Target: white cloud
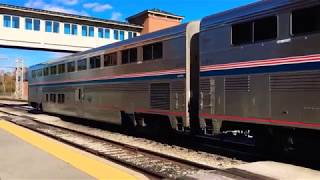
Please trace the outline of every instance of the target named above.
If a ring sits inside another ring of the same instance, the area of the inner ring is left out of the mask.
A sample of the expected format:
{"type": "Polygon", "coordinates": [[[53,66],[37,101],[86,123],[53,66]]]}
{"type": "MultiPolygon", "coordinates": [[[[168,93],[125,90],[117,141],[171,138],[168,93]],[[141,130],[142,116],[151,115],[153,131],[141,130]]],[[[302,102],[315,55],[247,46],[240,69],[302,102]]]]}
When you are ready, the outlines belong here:
{"type": "Polygon", "coordinates": [[[121,20],[122,14],[119,12],[112,12],[111,16],[111,20],[113,20],[117,21],[121,20]]]}
{"type": "Polygon", "coordinates": [[[70,8],[65,8],[61,6],[54,4],[47,3],[42,0],[29,0],[28,2],[24,4],[24,6],[32,8],[44,9],[45,10],[61,12],[70,14],[74,14],[87,16],[89,15],[88,13],[84,11],[80,11],[70,8]]]}
{"type": "Polygon", "coordinates": [[[79,0],[57,0],[60,2],[66,5],[75,5],[79,3],[79,0]]]}
{"type": "Polygon", "coordinates": [[[83,7],[87,9],[92,9],[92,11],[97,12],[101,12],[112,9],[113,7],[109,4],[101,4],[97,2],[92,2],[94,3],[87,3],[83,4],[83,7]]]}

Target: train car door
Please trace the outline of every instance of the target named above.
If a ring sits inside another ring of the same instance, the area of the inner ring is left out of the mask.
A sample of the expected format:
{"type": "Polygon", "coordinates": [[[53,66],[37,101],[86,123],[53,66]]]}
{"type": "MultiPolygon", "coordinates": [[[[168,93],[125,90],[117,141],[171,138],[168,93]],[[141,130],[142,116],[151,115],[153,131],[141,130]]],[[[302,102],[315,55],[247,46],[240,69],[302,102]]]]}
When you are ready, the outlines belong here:
{"type": "Polygon", "coordinates": [[[84,105],[85,96],[84,93],[84,88],[82,87],[80,88],[76,88],[75,93],[75,107],[76,111],[79,116],[79,117],[83,117],[84,115],[84,110],[85,112],[84,105]]]}

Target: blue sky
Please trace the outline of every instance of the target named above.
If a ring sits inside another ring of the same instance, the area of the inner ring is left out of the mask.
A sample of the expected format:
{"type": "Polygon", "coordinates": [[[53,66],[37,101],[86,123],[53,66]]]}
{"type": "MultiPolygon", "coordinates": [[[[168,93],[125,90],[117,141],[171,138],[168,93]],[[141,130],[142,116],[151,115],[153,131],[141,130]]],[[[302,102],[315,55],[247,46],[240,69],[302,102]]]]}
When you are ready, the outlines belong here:
{"type": "MultiPolygon", "coordinates": [[[[193,20],[198,20],[208,15],[209,15],[236,7],[257,1],[255,0],[94,0],[96,1],[88,0],[0,0],[0,3],[31,7],[33,8],[50,10],[96,17],[124,21],[126,17],[133,15],[146,9],[156,8],[174,13],[185,17],[184,23],[193,20]]],[[[14,66],[16,57],[22,57],[24,60],[27,66],[33,65],[42,62],[60,57],[69,54],[62,53],[39,51],[24,50],[14,49],[0,48],[0,67],[3,66],[14,66]],[[1,60],[3,58],[9,58],[9,60],[1,60]]]]}

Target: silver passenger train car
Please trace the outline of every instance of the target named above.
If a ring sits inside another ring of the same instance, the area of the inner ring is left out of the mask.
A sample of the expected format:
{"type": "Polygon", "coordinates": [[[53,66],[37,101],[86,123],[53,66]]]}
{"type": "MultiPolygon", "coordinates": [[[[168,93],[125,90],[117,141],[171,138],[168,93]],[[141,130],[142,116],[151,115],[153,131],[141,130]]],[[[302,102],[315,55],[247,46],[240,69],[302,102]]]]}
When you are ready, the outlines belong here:
{"type": "Polygon", "coordinates": [[[147,126],[163,126],[177,128],[188,127],[188,105],[190,97],[190,45],[192,36],[199,32],[200,22],[192,22],[185,24],[153,33],[83,52],[62,58],[58,60],[37,65],[30,68],[31,73],[29,79],[30,88],[29,99],[31,105],[46,112],[55,113],[70,116],[74,116],[116,124],[147,126]],[[180,118],[177,121],[177,114],[180,118]]]}
{"type": "Polygon", "coordinates": [[[31,67],[29,101],[34,106],[49,112],[133,126],[147,126],[167,127],[181,131],[212,135],[235,130],[246,131],[257,137],[266,136],[293,142],[298,133],[304,134],[306,130],[320,130],[320,48],[319,44],[320,36],[320,0],[266,0],[206,17],[200,22],[193,22],[110,45],[80,53],[51,62],[31,67]]]}

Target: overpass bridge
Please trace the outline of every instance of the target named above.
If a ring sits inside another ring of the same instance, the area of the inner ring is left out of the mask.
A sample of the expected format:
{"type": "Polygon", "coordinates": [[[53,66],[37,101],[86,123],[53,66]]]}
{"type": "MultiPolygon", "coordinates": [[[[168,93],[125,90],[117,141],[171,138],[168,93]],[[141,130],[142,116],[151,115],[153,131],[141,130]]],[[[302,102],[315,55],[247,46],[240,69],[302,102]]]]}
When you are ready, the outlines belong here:
{"type": "Polygon", "coordinates": [[[9,47],[29,49],[37,49],[53,51],[73,52],[77,52],[86,50],[133,37],[139,35],[143,28],[143,25],[137,25],[125,22],[115,21],[103,19],[56,12],[36,9],[10,5],[4,4],[0,4],[0,47],[9,47]]]}

